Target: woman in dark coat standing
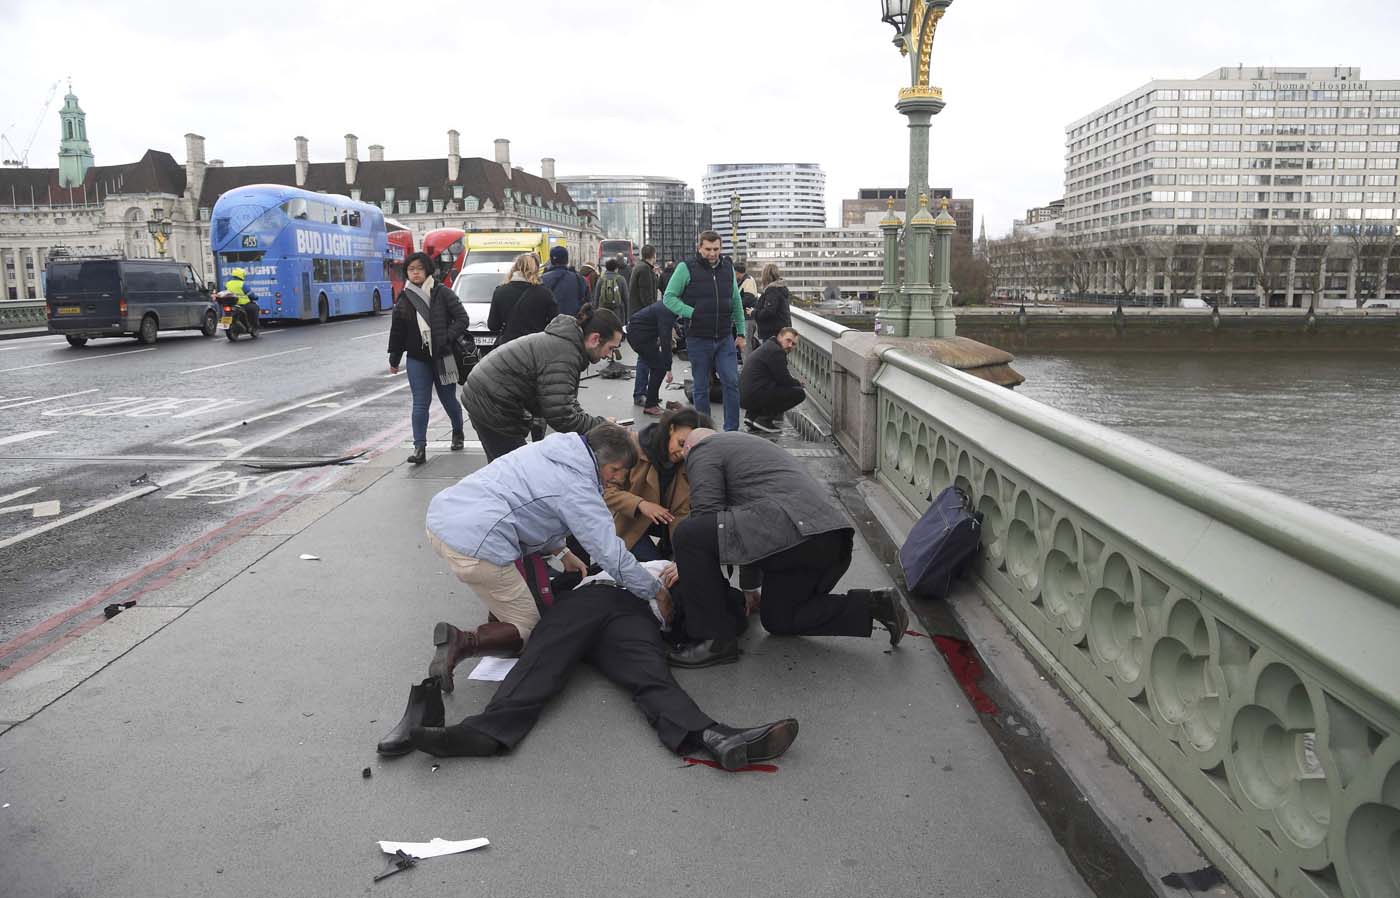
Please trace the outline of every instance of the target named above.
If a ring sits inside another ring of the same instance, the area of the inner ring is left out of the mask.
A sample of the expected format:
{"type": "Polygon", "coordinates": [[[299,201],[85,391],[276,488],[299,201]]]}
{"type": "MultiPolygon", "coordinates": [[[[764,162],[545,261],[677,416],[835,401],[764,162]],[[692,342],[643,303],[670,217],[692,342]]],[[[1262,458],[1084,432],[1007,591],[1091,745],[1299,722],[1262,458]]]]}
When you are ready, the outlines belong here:
{"type": "Polygon", "coordinates": [[[539,261],[533,253],[523,253],[516,258],[503,283],[496,288],[493,294],[488,319],[488,330],[497,335],[496,348],[519,336],[543,331],[560,312],[551,290],[541,284],[539,261]]]}
{"type": "Polygon", "coordinates": [[[761,294],[755,303],[753,313],[757,338],[754,348],[760,343],[772,338],[783,328],[791,327],[790,292],[782,279],[777,264],[769,263],[763,267],[760,279],[761,294]]]}
{"type": "Polygon", "coordinates": [[[469,317],[455,293],[435,282],[430,273],[436,266],[426,253],[418,252],[409,256],[405,263],[406,283],[394,306],[388,344],[390,373],[397,374],[404,353],[408,356],[407,371],[412,393],[412,426],[414,451],[407,461],[421,465],[426,459],[427,427],[432,394],[436,392],[452,423],[452,451],[464,449],[464,413],[455,394],[455,385],[466,378],[459,370],[450,346],[469,329],[469,317]]]}

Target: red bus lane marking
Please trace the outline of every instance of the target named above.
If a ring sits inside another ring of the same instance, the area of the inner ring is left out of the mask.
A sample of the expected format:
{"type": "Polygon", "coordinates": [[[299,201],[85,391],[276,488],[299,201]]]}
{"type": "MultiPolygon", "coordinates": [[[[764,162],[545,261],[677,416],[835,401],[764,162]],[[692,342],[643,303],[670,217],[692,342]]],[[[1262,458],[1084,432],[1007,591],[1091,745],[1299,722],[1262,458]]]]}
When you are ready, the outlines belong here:
{"type": "MultiPolygon", "coordinates": [[[[239,514],[218,527],[201,535],[69,608],[56,614],[0,646],[0,664],[7,657],[75,617],[136,585],[142,584],[129,598],[135,598],[161,588],[189,569],[199,565],[252,530],[274,519],[309,497],[310,492],[292,493],[283,491],[254,508],[239,514]],[[141,582],[173,564],[175,569],[149,583],[141,582]],[[192,557],[186,557],[195,546],[204,546],[206,551],[192,557]],[[282,508],[270,508],[280,503],[282,508]]],[[[103,616],[78,625],[52,642],[24,656],[0,670],[0,682],[4,682],[106,620],[103,616]]],[[[397,424],[386,428],[351,449],[351,453],[367,448],[370,459],[393,450],[399,442],[403,424],[397,424]]],[[[326,476],[325,472],[313,472],[288,488],[294,489],[326,476]]]]}

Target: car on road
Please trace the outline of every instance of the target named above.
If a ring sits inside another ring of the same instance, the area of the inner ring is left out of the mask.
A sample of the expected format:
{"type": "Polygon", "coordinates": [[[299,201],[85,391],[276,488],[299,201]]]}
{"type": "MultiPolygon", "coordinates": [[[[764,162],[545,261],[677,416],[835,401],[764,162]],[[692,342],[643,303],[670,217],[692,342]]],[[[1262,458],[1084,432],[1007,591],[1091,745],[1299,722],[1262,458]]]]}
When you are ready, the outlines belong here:
{"type": "Polygon", "coordinates": [[[94,338],[132,336],[144,344],[155,344],[159,331],[194,329],[211,338],[218,332],[219,312],[208,287],[199,281],[189,264],[172,260],[93,259],[69,258],[51,261],[45,269],[48,332],[65,336],[69,344],[78,349],[94,338]]]}

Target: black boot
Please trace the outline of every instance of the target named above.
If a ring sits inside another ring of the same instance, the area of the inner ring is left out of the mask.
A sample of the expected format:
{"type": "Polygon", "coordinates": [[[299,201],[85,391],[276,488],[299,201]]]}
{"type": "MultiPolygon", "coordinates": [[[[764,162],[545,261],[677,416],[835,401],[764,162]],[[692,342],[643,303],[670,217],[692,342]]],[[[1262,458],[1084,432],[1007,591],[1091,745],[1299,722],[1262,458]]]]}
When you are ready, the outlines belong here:
{"type": "Polygon", "coordinates": [[[428,726],[414,727],[411,732],[412,747],[437,757],[481,757],[495,755],[503,746],[492,737],[459,723],[449,727],[439,726],[428,726]]]}
{"type": "Polygon", "coordinates": [[[408,703],[402,719],[377,745],[378,754],[389,756],[398,756],[408,753],[413,747],[409,736],[413,728],[421,726],[441,727],[444,723],[445,712],[437,679],[430,677],[411,688],[408,703]]]}
{"type": "Polygon", "coordinates": [[[770,760],[782,755],[795,739],[798,731],[798,722],[794,719],[784,719],[767,725],[746,729],[738,729],[717,723],[700,733],[700,741],[705,749],[725,770],[732,771],[737,770],[751,763],[770,760]]]}
{"type": "Polygon", "coordinates": [[[463,431],[455,429],[452,433],[450,451],[462,451],[465,447],[465,435],[463,431]]]}
{"type": "Polygon", "coordinates": [[[852,597],[864,597],[868,610],[873,621],[879,623],[889,631],[891,646],[896,646],[902,639],[909,624],[908,614],[899,598],[897,591],[892,589],[862,590],[851,590],[852,597]]]}
{"type": "Polygon", "coordinates": [[[423,464],[426,460],[426,443],[415,443],[413,453],[408,457],[407,461],[412,464],[423,464]]]}
{"type": "Polygon", "coordinates": [[[739,651],[737,639],[714,639],[703,641],[681,648],[668,651],[667,661],[672,667],[691,668],[701,668],[721,664],[738,662],[739,651]]]}

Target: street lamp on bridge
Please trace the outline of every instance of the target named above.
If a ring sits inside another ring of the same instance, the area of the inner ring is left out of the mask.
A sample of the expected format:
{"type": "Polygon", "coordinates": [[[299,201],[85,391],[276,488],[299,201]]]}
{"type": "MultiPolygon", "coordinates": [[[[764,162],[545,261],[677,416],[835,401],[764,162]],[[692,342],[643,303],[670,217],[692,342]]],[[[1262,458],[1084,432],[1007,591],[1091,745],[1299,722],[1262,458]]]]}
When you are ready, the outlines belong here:
{"type": "MultiPolygon", "coordinates": [[[[880,333],[893,336],[954,337],[955,323],[947,289],[934,289],[948,281],[947,255],[940,244],[950,236],[945,227],[934,227],[934,220],[927,209],[929,158],[929,132],[932,118],[945,107],[942,90],[928,83],[935,28],[953,0],[881,0],[882,20],[896,29],[894,44],[910,59],[911,85],[900,90],[896,108],[910,120],[909,181],[905,196],[904,235],[905,265],[886,266],[886,279],[881,289],[877,328],[880,333]],[[936,230],[940,249],[929,272],[930,240],[936,230]]],[[[898,223],[891,215],[882,224],[886,234],[886,252],[898,251],[898,223]]],[[[946,207],[938,218],[947,216],[946,207]]]]}
{"type": "Polygon", "coordinates": [[[173,223],[171,219],[163,215],[163,208],[158,206],[153,209],[151,218],[147,223],[147,228],[155,243],[158,254],[163,258],[166,254],[166,244],[173,230],[173,223]]]}

